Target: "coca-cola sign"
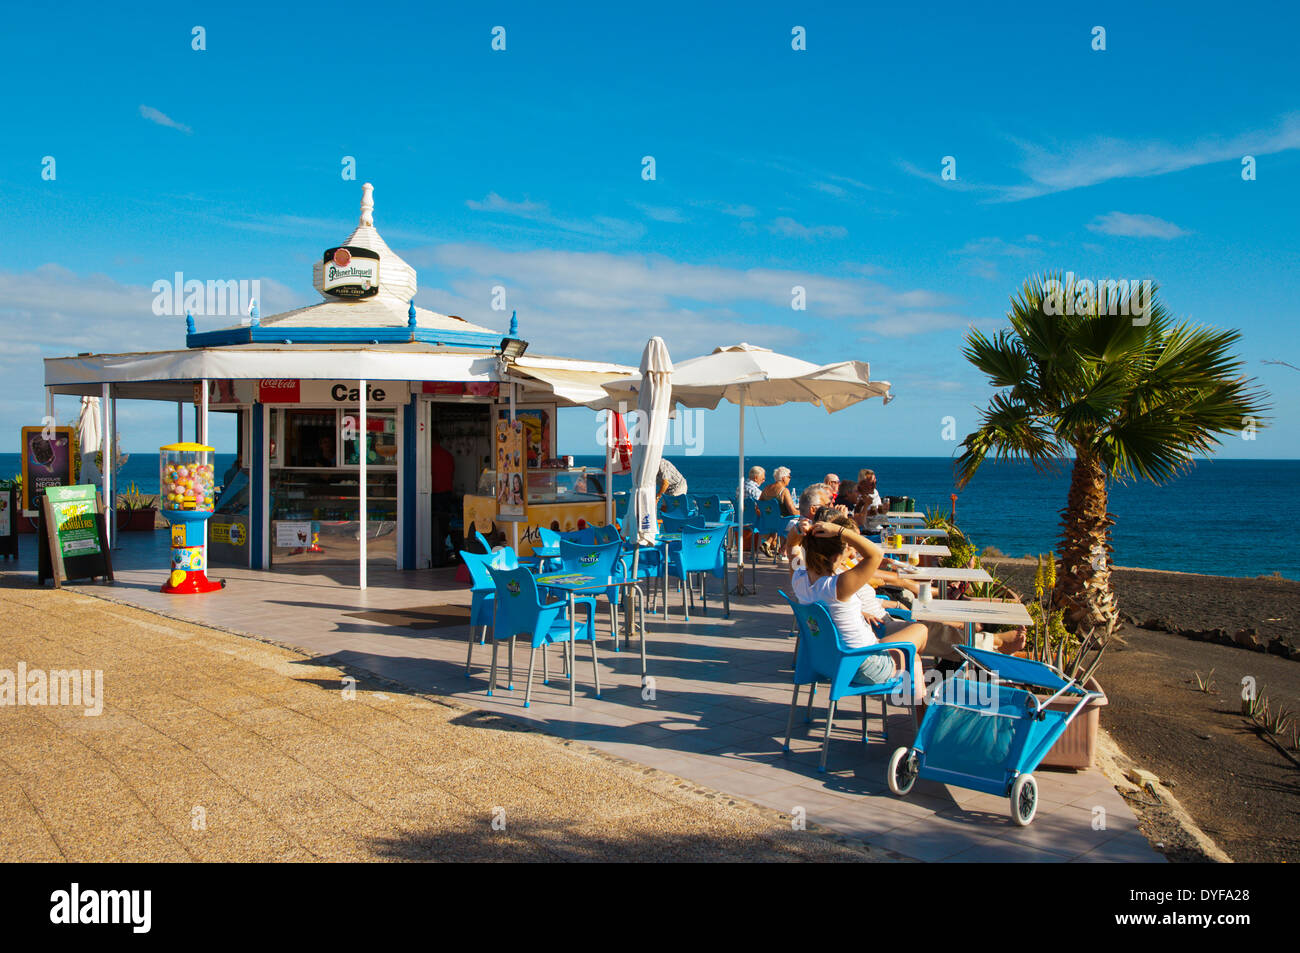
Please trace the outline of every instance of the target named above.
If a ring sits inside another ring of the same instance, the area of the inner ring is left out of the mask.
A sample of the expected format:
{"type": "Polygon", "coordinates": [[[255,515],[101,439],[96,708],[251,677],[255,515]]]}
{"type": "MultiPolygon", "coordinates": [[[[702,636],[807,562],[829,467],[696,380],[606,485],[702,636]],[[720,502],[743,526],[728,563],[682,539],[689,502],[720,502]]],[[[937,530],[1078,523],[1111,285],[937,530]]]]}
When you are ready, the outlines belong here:
{"type": "Polygon", "coordinates": [[[257,400],[261,403],[300,403],[301,383],[299,379],[260,379],[257,385],[257,400]]]}

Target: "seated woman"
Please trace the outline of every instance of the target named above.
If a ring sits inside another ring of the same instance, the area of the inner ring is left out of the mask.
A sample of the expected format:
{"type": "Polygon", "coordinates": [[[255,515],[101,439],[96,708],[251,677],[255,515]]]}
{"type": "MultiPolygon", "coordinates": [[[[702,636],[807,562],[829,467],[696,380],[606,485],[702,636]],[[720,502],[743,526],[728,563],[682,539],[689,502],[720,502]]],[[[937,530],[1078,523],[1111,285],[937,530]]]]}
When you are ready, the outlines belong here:
{"type": "MultiPolygon", "coordinates": [[[[781,515],[791,517],[797,516],[798,511],[789,486],[792,473],[788,467],[781,466],[776,468],[773,473],[773,481],[763,488],[759,496],[760,502],[775,498],[779,501],[781,515]]],[[[764,552],[770,556],[774,554],[773,545],[780,540],[778,534],[770,534],[763,540],[762,547],[764,552]]]]}
{"type": "MultiPolygon", "coordinates": [[[[851,518],[828,507],[822,507],[815,515],[808,532],[801,540],[806,568],[794,571],[792,582],[795,597],[804,604],[821,603],[826,606],[848,648],[859,648],[880,643],[912,643],[919,653],[926,646],[927,632],[925,625],[895,619],[889,616],[870,583],[883,558],[881,548],[861,534],[851,518]],[[851,552],[861,557],[856,564],[849,567],[851,552]]],[[[879,684],[889,681],[901,670],[890,652],[866,657],[853,681],[858,684],[879,684]]],[[[925,695],[920,664],[915,667],[915,699],[925,695]]]]}

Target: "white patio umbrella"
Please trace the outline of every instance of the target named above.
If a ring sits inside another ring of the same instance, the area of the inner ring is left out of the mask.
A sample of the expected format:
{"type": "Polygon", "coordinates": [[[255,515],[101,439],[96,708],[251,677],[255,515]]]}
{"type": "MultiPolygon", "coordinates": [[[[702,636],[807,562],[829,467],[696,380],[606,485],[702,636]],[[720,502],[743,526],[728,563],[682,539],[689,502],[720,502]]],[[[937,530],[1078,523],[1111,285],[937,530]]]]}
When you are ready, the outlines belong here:
{"type": "Polygon", "coordinates": [[[669,413],[671,405],[673,366],[664,340],[656,335],[648,341],[641,360],[638,380],[643,383],[636,393],[638,418],[636,429],[639,439],[634,440],[632,466],[633,487],[629,495],[627,514],[629,524],[635,528],[639,542],[653,544],[657,537],[656,500],[657,478],[667,432],[669,413]]]}
{"type": "Polygon", "coordinates": [[[100,398],[83,396],[76,426],[78,447],[82,458],[82,470],[80,480],[82,484],[99,482],[99,474],[94,462],[94,456],[100,449],[102,435],[100,405],[100,398]]]}
{"type": "MultiPolygon", "coordinates": [[[[880,396],[886,404],[893,399],[888,381],[870,381],[869,364],[857,360],[820,365],[745,343],[716,348],[711,354],[683,361],[673,369],[672,399],[686,407],[714,409],[724,399],[740,406],[737,511],[738,533],[738,593],[744,592],[743,579],[744,547],[745,471],[744,458],[745,412],[746,406],[774,406],[792,402],[806,402],[818,405],[832,413],[869,398],[880,396]]],[[[640,387],[639,378],[629,376],[603,385],[613,401],[628,401],[640,387]]]]}

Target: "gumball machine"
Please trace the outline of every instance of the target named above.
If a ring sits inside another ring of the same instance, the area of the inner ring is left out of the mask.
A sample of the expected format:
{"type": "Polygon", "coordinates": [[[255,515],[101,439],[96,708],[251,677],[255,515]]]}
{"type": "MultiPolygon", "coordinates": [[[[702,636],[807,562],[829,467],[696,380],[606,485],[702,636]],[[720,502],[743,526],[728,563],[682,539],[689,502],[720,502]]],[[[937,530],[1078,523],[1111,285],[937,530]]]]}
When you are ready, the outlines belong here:
{"type": "Polygon", "coordinates": [[[207,520],[213,515],[215,503],[214,467],[212,461],[213,448],[198,443],[178,443],[160,447],[160,508],[171,529],[171,574],[160,590],[165,593],[203,593],[221,589],[225,583],[209,581],[205,571],[205,550],[207,520]]]}

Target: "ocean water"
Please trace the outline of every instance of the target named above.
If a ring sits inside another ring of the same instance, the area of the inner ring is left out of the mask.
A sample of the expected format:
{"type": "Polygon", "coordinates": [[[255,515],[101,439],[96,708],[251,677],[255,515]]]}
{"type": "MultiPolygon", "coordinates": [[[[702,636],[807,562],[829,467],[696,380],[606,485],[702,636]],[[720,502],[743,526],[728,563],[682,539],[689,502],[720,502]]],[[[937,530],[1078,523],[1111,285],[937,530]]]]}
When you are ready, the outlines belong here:
{"type": "MultiPolygon", "coordinates": [[[[1185,475],[1162,487],[1142,482],[1112,486],[1108,508],[1117,521],[1112,530],[1115,565],[1237,576],[1280,574],[1300,580],[1300,460],[1258,461],[1202,461],[1185,475]],[[1223,546],[1223,534],[1230,533],[1235,545],[1223,546]]],[[[1066,504],[1069,470],[1041,474],[1023,462],[987,462],[956,500],[957,523],[981,547],[992,545],[1008,556],[1031,555],[1053,549],[1059,534],[1059,510],[1066,504]]],[[[950,495],[955,492],[951,460],[940,458],[903,458],[775,457],[759,455],[747,458],[746,465],[762,465],[770,475],[777,465],[790,466],[794,491],[832,472],[851,480],[862,465],[875,469],[881,495],[911,495],[920,509],[951,508],[950,495]]],[[[733,498],[738,469],[736,457],[671,455],[671,460],[686,477],[691,491],[733,498]]],[[[134,481],[144,493],[154,494],[159,486],[157,452],[132,454],[119,477],[120,488],[134,481]]],[[[0,478],[20,471],[20,454],[0,452],[0,478]]],[[[217,453],[214,460],[219,477],[233,463],[234,455],[217,453]]],[[[576,463],[603,468],[601,456],[578,456],[576,463]]],[[[629,488],[629,477],[615,477],[615,491],[629,488]]]]}
{"type": "MultiPolygon", "coordinates": [[[[1143,482],[1111,486],[1109,510],[1117,521],[1112,529],[1115,565],[1249,577],[1276,572],[1300,580],[1300,460],[1258,461],[1202,461],[1183,476],[1162,487],[1143,482]],[[1231,533],[1235,546],[1224,547],[1222,534],[1231,533]]],[[[1010,557],[1052,551],[1060,532],[1059,515],[1068,494],[1069,469],[1040,475],[1029,463],[987,461],[964,490],[955,490],[951,461],[943,458],[901,458],[779,457],[760,455],[746,458],[746,466],[763,465],[769,476],[780,464],[791,468],[793,490],[821,480],[828,471],[852,480],[864,465],[876,471],[880,495],[906,495],[915,498],[918,509],[951,509],[951,494],[957,492],[957,523],[979,547],[993,546],[1010,557]]],[[[736,457],[690,456],[669,455],[688,482],[691,492],[716,493],[733,500],[738,475],[736,457]]],[[[599,455],[574,458],[586,466],[604,466],[599,455]]],[[[628,488],[629,477],[615,477],[615,490],[628,488]]]]}

